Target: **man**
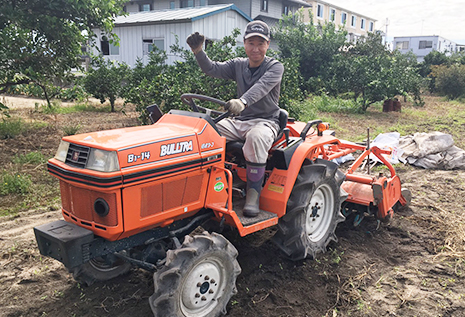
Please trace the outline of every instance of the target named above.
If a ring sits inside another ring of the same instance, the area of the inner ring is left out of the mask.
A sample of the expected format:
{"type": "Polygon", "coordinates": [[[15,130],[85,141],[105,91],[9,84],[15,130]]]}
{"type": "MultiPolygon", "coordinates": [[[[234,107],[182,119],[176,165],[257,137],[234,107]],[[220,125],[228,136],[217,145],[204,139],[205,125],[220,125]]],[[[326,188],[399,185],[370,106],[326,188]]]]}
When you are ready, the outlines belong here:
{"type": "Polygon", "coordinates": [[[275,59],[265,56],[270,44],[270,30],[267,24],[261,21],[251,21],[247,26],[244,35],[244,46],[248,58],[237,58],[224,62],[212,62],[202,49],[205,37],[197,32],[187,37],[187,42],[194,54],[199,65],[203,72],[213,77],[236,80],[238,98],[228,101],[225,108],[237,117],[220,121],[217,126],[221,134],[229,141],[245,140],[243,151],[247,164],[247,182],[246,201],[243,211],[244,216],[254,217],[259,214],[259,200],[265,173],[265,167],[268,153],[279,130],[279,110],[278,102],[282,77],[284,70],[283,65],[275,59]]]}

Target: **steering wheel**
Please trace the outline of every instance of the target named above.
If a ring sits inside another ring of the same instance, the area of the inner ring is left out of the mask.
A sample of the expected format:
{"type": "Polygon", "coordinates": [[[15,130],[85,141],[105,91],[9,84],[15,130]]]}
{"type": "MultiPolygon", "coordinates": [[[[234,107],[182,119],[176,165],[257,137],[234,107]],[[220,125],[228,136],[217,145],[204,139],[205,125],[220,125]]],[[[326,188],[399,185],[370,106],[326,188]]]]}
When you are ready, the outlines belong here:
{"type": "Polygon", "coordinates": [[[201,112],[205,113],[210,116],[214,115],[218,117],[211,119],[216,123],[231,115],[230,111],[223,112],[214,110],[204,107],[195,104],[194,99],[207,101],[212,102],[218,104],[224,108],[226,106],[226,102],[212,97],[203,95],[195,94],[183,94],[181,97],[182,102],[191,107],[194,112],[201,112]]]}

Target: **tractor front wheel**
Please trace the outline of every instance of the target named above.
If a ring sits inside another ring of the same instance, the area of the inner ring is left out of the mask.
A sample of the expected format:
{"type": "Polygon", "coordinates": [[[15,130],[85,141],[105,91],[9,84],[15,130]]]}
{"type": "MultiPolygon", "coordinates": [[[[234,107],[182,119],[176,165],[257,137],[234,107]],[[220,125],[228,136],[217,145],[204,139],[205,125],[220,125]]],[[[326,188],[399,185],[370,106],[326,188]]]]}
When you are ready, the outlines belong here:
{"type": "Polygon", "coordinates": [[[237,293],[236,286],[236,280],[241,271],[240,267],[236,259],[237,251],[233,245],[220,234],[203,232],[203,234],[193,236],[186,236],[181,248],[168,251],[165,266],[154,274],[154,281],[155,289],[154,294],[149,298],[150,305],[155,316],[182,316],[186,317],[219,316],[226,313],[226,306],[232,296],[237,293]]]}
{"type": "Polygon", "coordinates": [[[324,252],[330,241],[337,241],[335,231],[337,224],[345,219],[340,210],[342,202],[346,199],[347,195],[340,187],[344,179],[344,173],[339,171],[336,164],[329,161],[319,159],[313,164],[302,166],[287,204],[287,212],[280,220],[278,224],[278,231],[272,239],[282,251],[293,260],[300,260],[309,257],[314,257],[319,252],[324,252]]]}

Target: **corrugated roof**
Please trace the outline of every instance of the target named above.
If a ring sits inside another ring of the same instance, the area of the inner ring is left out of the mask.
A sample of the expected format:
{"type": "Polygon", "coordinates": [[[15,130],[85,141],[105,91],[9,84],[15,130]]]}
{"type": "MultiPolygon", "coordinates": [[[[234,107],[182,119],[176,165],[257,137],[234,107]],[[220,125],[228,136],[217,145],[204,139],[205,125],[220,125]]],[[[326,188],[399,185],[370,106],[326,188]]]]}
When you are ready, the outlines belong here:
{"type": "Polygon", "coordinates": [[[122,25],[146,23],[163,23],[175,21],[193,21],[226,11],[231,10],[237,11],[242,16],[249,21],[253,20],[233,4],[223,4],[221,5],[216,5],[199,7],[176,9],[159,10],[155,11],[141,12],[134,13],[127,16],[120,16],[115,19],[114,24],[117,25],[122,25]]]}

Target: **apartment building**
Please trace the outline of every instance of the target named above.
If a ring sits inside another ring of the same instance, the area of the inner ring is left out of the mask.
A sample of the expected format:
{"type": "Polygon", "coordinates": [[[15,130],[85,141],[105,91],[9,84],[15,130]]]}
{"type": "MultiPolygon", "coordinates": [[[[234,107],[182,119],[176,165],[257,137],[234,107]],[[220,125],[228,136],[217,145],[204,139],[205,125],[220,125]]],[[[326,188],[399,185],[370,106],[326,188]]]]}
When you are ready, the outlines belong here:
{"type": "Polygon", "coordinates": [[[344,27],[348,32],[348,40],[354,41],[360,37],[365,36],[370,32],[375,32],[375,19],[347,9],[337,6],[325,1],[315,0],[307,0],[307,3],[311,5],[311,16],[305,11],[304,18],[304,22],[309,22],[312,17],[313,23],[317,24],[320,23],[331,22],[335,24],[338,29],[344,27]]]}

